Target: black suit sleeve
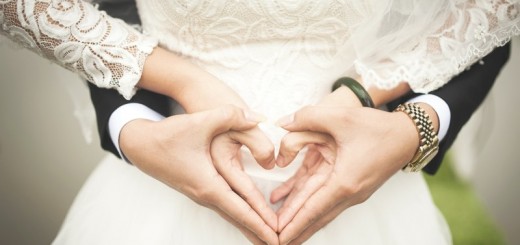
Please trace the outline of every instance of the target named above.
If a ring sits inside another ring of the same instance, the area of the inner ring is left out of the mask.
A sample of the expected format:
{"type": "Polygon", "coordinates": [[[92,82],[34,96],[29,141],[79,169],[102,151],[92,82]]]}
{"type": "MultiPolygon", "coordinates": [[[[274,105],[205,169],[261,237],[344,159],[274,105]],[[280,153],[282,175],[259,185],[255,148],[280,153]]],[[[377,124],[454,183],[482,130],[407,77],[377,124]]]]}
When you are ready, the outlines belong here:
{"type": "MultiPolygon", "coordinates": [[[[131,100],[126,100],[114,90],[99,88],[89,82],[88,84],[92,102],[96,112],[98,131],[100,138],[102,148],[111,152],[118,157],[120,157],[115,146],[110,137],[108,130],[108,122],[111,115],[116,109],[125,104],[130,103],[140,103],[165,116],[168,116],[170,112],[170,100],[168,97],[144,90],[139,90],[131,100]]],[[[121,19],[130,24],[140,24],[135,1],[118,1],[114,3],[99,3],[99,9],[107,12],[110,16],[121,19]]]]}
{"type": "MultiPolygon", "coordinates": [[[[475,111],[482,103],[495,81],[500,71],[509,58],[510,52],[510,44],[497,48],[492,52],[482,59],[482,64],[475,64],[469,69],[455,77],[448,83],[442,87],[430,93],[440,97],[448,104],[451,114],[451,118],[449,128],[447,134],[440,144],[438,154],[424,169],[425,173],[435,174],[440,166],[446,152],[451,146],[456,138],[461,129],[470,118],[475,111]]],[[[389,104],[389,108],[393,110],[397,105],[405,102],[418,94],[410,93],[409,94],[389,104]]]]}

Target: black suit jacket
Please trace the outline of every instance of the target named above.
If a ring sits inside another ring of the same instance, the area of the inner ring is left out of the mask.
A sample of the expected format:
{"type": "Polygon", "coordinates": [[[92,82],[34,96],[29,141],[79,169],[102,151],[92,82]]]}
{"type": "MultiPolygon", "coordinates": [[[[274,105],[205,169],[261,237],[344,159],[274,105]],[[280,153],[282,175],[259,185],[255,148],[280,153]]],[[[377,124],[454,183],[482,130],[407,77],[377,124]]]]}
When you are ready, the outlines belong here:
{"type": "MultiPolygon", "coordinates": [[[[438,169],[447,150],[452,144],[463,126],[483,101],[490,90],[501,69],[508,60],[510,52],[510,46],[508,43],[506,46],[498,48],[484,58],[483,59],[483,64],[476,64],[451,80],[448,84],[430,93],[438,96],[448,103],[451,113],[451,120],[448,131],[446,136],[440,144],[440,149],[438,155],[425,167],[424,171],[430,174],[434,174],[438,169]]],[[[107,126],[110,116],[114,110],[127,103],[141,103],[166,116],[170,115],[170,103],[167,97],[144,90],[140,90],[130,101],[127,101],[114,90],[110,90],[99,88],[88,82],[92,101],[96,111],[98,127],[102,147],[119,157],[117,150],[110,138],[107,126]]],[[[121,0],[114,3],[100,3],[99,8],[106,11],[113,17],[120,18],[131,24],[138,24],[140,23],[136,8],[135,1],[129,0],[121,0]]],[[[391,109],[417,95],[413,93],[410,93],[388,104],[391,109]]]]}
{"type": "MultiPolygon", "coordinates": [[[[485,99],[496,79],[500,71],[509,58],[510,52],[510,42],[503,47],[499,47],[483,58],[481,64],[477,63],[468,69],[452,79],[449,83],[430,93],[441,97],[448,105],[451,112],[451,118],[449,128],[445,137],[440,143],[439,152],[436,156],[423,170],[430,174],[434,174],[438,169],[447,151],[451,146],[462,128],[485,99]]],[[[418,94],[409,93],[408,94],[390,103],[388,108],[393,109],[400,103],[402,103],[418,94]]]]}

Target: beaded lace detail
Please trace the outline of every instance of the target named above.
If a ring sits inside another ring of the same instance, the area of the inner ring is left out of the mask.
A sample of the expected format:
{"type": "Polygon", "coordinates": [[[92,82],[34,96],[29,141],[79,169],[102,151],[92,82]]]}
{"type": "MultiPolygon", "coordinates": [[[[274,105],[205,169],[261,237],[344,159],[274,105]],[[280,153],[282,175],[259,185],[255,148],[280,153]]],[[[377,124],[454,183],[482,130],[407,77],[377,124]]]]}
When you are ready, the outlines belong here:
{"type": "Polygon", "coordinates": [[[0,0],[0,32],[16,42],[72,71],[79,73],[83,78],[95,83],[98,87],[115,88],[128,100],[135,92],[135,87],[141,76],[145,58],[149,55],[157,44],[156,40],[145,36],[119,20],[110,17],[90,4],[79,0],[0,0]]]}

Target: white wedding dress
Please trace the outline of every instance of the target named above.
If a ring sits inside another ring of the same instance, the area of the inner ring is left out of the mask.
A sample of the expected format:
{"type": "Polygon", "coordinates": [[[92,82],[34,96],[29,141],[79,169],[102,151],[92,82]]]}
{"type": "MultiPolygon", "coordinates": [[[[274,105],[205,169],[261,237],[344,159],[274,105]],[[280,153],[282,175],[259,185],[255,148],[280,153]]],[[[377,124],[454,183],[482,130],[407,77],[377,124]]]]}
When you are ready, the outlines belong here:
{"type": "MultiPolygon", "coordinates": [[[[287,1],[221,0],[217,1],[137,0],[144,32],[158,39],[160,45],[181,54],[231,86],[253,110],[263,114],[273,121],[306,105],[316,103],[330,92],[332,83],[340,76],[362,76],[365,86],[392,87],[401,81],[408,81],[415,91],[430,91],[445,83],[453,76],[519,32],[517,4],[513,1],[405,1],[291,0],[287,1]]],[[[247,244],[248,240],[235,228],[211,210],[199,206],[189,199],[110,154],[99,164],[78,195],[54,243],[65,244],[247,244]]],[[[76,1],[20,1],[0,0],[0,22],[3,32],[30,48],[72,70],[100,86],[117,88],[125,97],[130,97],[140,76],[143,62],[155,44],[154,40],[141,35],[122,23],[110,19],[87,4],[76,1]],[[79,13],[80,17],[71,20],[63,17],[79,13]]],[[[307,244],[451,244],[449,228],[433,202],[422,174],[407,174],[398,172],[365,202],[347,210],[310,239],[307,244]]],[[[287,168],[268,171],[261,169],[244,150],[244,167],[265,195],[293,174],[301,162],[301,155],[287,168]]],[[[285,132],[268,122],[260,125],[276,146],[285,132]]]]}

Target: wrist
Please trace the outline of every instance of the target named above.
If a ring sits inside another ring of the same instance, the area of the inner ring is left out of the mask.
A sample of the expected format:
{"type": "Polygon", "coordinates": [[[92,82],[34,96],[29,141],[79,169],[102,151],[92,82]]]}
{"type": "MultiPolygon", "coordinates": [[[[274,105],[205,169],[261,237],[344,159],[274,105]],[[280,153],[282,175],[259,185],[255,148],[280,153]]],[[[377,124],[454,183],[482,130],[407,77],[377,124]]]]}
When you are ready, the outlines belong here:
{"type": "Polygon", "coordinates": [[[360,101],[354,93],[353,91],[343,85],[335,90],[326,97],[320,102],[320,105],[338,106],[355,107],[362,107],[362,105],[360,101]]]}
{"type": "MultiPolygon", "coordinates": [[[[391,89],[382,89],[375,86],[368,86],[366,89],[374,104],[374,107],[377,108],[390,102],[398,98],[403,96],[411,90],[407,82],[402,82],[391,89]]],[[[356,79],[360,84],[364,85],[364,82],[362,78],[358,76],[356,79]]]]}
{"type": "Polygon", "coordinates": [[[121,129],[120,142],[121,150],[130,162],[140,170],[154,178],[166,184],[170,185],[170,169],[168,168],[171,163],[171,159],[165,157],[165,152],[173,151],[178,149],[164,144],[168,142],[167,130],[176,130],[172,126],[167,124],[168,118],[158,121],[153,121],[145,119],[136,119],[129,122],[121,129]]]}
{"type": "Polygon", "coordinates": [[[404,82],[389,90],[387,89],[381,89],[374,86],[370,86],[367,90],[371,97],[372,97],[374,104],[376,108],[389,102],[401,97],[410,91],[410,88],[408,84],[404,82]]]}
{"type": "Polygon", "coordinates": [[[108,132],[110,136],[112,142],[116,148],[118,153],[124,160],[129,161],[122,152],[119,142],[120,134],[122,129],[127,123],[132,121],[136,119],[145,119],[153,121],[161,121],[164,117],[164,116],[146,106],[142,104],[136,103],[128,103],[121,106],[111,113],[108,123],[108,132]]]}
{"type": "Polygon", "coordinates": [[[340,77],[333,85],[332,90],[334,91],[340,88],[345,87],[349,89],[351,93],[349,93],[349,97],[355,97],[363,107],[365,107],[374,108],[374,104],[372,99],[369,93],[368,92],[359,82],[352,78],[348,77],[340,77]]]}
{"type": "Polygon", "coordinates": [[[233,105],[246,110],[248,107],[238,94],[237,94],[229,87],[221,81],[216,78],[207,78],[204,82],[200,82],[200,80],[194,79],[192,84],[184,89],[180,96],[180,102],[179,102],[186,112],[190,113],[208,110],[227,105],[233,105]]]}
{"type": "Polygon", "coordinates": [[[147,129],[154,125],[153,124],[157,122],[146,119],[135,119],[130,121],[123,126],[119,135],[119,145],[122,153],[133,165],[140,162],[135,153],[143,150],[144,145],[150,146],[150,141],[154,138],[152,134],[154,132],[147,129]]]}

